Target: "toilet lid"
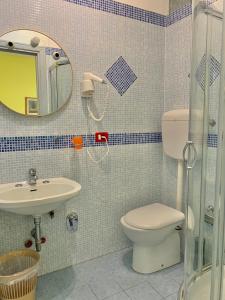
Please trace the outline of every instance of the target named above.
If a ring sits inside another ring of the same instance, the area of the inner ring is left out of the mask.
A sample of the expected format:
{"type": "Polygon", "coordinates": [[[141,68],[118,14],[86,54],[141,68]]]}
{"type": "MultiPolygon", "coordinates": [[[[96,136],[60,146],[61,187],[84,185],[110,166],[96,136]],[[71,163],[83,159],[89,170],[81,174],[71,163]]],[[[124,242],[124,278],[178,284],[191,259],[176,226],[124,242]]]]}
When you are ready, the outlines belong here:
{"type": "Polygon", "coordinates": [[[177,210],[167,206],[158,203],[154,203],[154,204],[149,205],[139,208],[133,210],[129,212],[125,215],[125,220],[128,225],[141,229],[160,229],[169,225],[184,221],[184,214],[181,212],[177,210]]]}

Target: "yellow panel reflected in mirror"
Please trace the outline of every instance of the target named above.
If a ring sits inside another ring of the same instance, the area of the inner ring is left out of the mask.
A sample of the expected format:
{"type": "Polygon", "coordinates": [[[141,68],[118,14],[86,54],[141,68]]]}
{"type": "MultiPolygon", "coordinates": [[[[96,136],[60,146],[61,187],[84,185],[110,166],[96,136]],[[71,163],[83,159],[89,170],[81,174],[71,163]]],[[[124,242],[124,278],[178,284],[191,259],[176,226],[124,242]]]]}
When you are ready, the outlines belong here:
{"type": "Polygon", "coordinates": [[[0,51],[0,80],[1,84],[0,93],[0,101],[9,108],[18,113],[23,114],[27,114],[27,99],[38,99],[37,90],[36,62],[36,56],[28,54],[21,54],[17,52],[0,51]]]}

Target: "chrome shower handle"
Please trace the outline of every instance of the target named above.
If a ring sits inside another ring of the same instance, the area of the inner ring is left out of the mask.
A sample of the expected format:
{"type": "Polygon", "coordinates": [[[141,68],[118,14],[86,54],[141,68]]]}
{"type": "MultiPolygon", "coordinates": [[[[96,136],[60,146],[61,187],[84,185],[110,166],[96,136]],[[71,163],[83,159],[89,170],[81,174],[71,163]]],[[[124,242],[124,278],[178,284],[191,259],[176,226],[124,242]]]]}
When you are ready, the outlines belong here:
{"type": "Polygon", "coordinates": [[[183,150],[183,159],[186,165],[187,170],[188,169],[190,169],[194,168],[195,164],[197,160],[197,151],[193,142],[194,141],[187,141],[187,142],[183,150]],[[192,149],[194,154],[192,159],[190,159],[190,155],[189,154],[192,149]],[[186,153],[188,158],[186,160],[186,153]]]}

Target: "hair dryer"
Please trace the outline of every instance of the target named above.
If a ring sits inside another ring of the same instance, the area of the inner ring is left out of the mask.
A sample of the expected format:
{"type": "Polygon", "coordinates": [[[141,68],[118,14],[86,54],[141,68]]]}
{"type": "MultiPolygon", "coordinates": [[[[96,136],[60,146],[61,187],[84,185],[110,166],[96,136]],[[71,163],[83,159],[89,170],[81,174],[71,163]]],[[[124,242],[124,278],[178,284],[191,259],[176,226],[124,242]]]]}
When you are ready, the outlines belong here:
{"type": "MultiPolygon", "coordinates": [[[[95,89],[94,85],[94,81],[97,82],[104,84],[107,84],[107,82],[101,78],[95,75],[90,72],[85,72],[83,78],[81,82],[81,96],[84,98],[87,103],[87,108],[89,113],[90,119],[91,117],[94,121],[98,122],[102,121],[106,113],[109,102],[109,85],[107,85],[106,105],[102,114],[100,117],[95,116],[92,111],[90,106],[90,102],[93,101],[93,96],[95,89]]],[[[93,162],[98,163],[100,162],[108,156],[109,152],[109,146],[106,138],[106,140],[107,152],[98,160],[95,159],[92,155],[87,146],[86,148],[87,152],[90,158],[93,162]]],[[[88,144],[88,135],[86,132],[86,140],[88,144]]]]}
{"type": "Polygon", "coordinates": [[[81,93],[82,97],[89,98],[93,96],[95,90],[94,85],[94,81],[104,84],[106,84],[106,81],[99,77],[95,75],[90,72],[85,72],[83,78],[83,80],[81,82],[81,93]]]}

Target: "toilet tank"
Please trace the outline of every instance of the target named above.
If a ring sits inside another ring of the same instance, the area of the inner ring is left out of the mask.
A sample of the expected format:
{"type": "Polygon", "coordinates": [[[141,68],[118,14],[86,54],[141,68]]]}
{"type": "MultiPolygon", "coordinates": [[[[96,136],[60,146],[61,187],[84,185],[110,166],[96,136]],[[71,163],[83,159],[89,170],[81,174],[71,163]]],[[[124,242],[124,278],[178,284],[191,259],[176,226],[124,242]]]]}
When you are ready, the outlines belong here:
{"type": "Polygon", "coordinates": [[[169,111],[163,114],[162,121],[162,132],[163,148],[165,153],[169,156],[175,159],[179,160],[183,160],[183,150],[185,145],[188,140],[189,122],[189,110],[187,109],[176,109],[178,110],[169,111]]]}

